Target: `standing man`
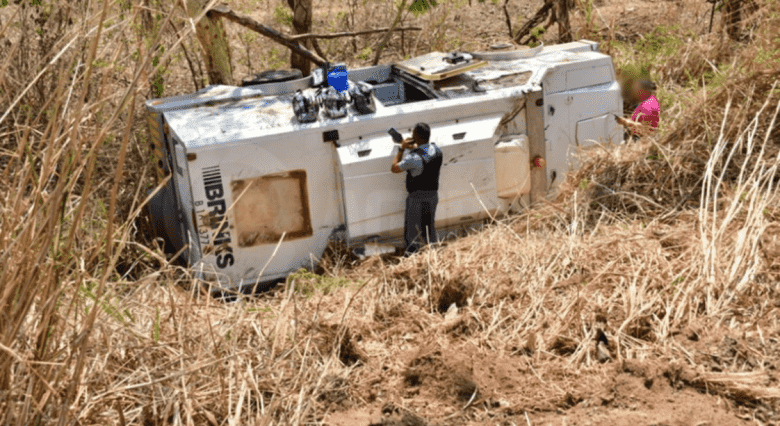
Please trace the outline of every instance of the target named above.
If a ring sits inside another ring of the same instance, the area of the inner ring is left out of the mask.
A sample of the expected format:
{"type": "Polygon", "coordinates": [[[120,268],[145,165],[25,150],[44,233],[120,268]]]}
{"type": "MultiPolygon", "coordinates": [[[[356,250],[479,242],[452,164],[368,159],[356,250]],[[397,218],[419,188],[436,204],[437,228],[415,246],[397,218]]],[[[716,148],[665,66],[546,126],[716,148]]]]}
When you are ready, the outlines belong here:
{"type": "Polygon", "coordinates": [[[442,150],[434,144],[429,142],[430,136],[430,126],[424,123],[417,123],[414,128],[411,138],[404,139],[399,150],[394,159],[391,168],[392,173],[399,173],[406,172],[406,187],[408,194],[406,202],[404,232],[407,256],[419,250],[422,238],[426,244],[437,241],[437,236],[435,228],[435,214],[438,202],[439,175],[443,160],[442,150]]]}
{"type": "Polygon", "coordinates": [[[635,80],[632,86],[632,95],[639,104],[632,115],[631,121],[621,117],[616,117],[617,122],[628,128],[634,140],[653,131],[658,125],[660,118],[660,105],[657,99],[654,95],[656,89],[656,85],[646,78],[635,80]]]}

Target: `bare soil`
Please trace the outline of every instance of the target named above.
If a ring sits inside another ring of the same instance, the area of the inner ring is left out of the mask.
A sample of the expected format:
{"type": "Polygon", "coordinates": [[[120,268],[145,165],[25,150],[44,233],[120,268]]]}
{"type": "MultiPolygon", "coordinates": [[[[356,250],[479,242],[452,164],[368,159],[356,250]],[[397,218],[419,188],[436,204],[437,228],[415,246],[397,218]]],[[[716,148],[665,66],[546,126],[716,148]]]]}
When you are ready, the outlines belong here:
{"type": "Polygon", "coordinates": [[[597,367],[564,373],[563,363],[557,369],[554,364],[542,369],[532,367],[531,358],[524,356],[506,356],[480,352],[466,345],[447,347],[433,344],[402,355],[404,370],[400,381],[393,383],[405,404],[403,408],[376,404],[335,412],[326,417],[325,424],[332,426],[415,425],[483,425],[487,419],[469,420],[464,408],[475,407],[491,413],[490,423],[504,425],[556,425],[669,426],[742,425],[753,424],[748,417],[735,410],[733,402],[726,398],[709,394],[685,384],[685,380],[680,378],[680,369],[670,364],[637,361],[611,362],[597,367]],[[558,393],[562,396],[556,400],[549,398],[550,393],[558,393]],[[428,419],[418,416],[417,412],[427,413],[428,419]]]}

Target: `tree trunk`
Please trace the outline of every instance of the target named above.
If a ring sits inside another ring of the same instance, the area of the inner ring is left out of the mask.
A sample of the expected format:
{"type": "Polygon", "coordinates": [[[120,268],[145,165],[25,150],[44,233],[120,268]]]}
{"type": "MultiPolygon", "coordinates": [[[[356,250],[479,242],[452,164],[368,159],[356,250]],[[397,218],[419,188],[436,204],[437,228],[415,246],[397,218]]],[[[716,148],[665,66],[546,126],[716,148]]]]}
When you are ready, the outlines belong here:
{"type": "MultiPolygon", "coordinates": [[[[203,58],[206,65],[209,81],[210,84],[220,84],[229,85],[233,84],[230,49],[225,29],[221,19],[217,17],[211,17],[208,13],[196,25],[196,34],[202,48],[203,58]]],[[[194,17],[200,14],[206,6],[208,2],[207,0],[189,0],[187,6],[190,17],[194,17]]]]}
{"type": "MultiPolygon", "coordinates": [[[[288,4],[293,11],[293,30],[294,34],[306,34],[311,32],[313,18],[312,17],[312,0],[288,0],[288,4]]],[[[293,51],[290,58],[291,68],[300,69],[304,76],[309,76],[311,69],[311,62],[304,57],[293,51]]],[[[307,49],[312,49],[312,39],[305,39],[298,42],[307,49]]]]}
{"type": "Polygon", "coordinates": [[[569,20],[569,0],[557,0],[556,8],[557,12],[556,20],[558,24],[559,30],[559,40],[562,42],[568,42],[572,41],[572,35],[571,28],[569,20]]]}
{"type": "Polygon", "coordinates": [[[723,16],[724,22],[728,36],[733,40],[738,41],[740,37],[741,10],[742,4],[742,0],[725,0],[723,11],[723,16]]]}

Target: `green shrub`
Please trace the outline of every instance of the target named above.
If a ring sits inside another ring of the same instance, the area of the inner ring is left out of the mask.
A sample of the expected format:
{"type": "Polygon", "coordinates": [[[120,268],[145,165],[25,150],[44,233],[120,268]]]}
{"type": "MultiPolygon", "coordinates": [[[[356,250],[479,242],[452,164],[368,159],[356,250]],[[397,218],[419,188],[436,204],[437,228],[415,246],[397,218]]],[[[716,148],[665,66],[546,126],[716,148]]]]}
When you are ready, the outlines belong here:
{"type": "Polygon", "coordinates": [[[274,17],[276,21],[280,24],[288,26],[292,26],[293,18],[293,14],[291,10],[287,7],[280,4],[275,7],[274,12],[274,17]]]}
{"type": "Polygon", "coordinates": [[[305,269],[301,269],[286,279],[286,286],[291,285],[294,281],[295,287],[295,291],[305,297],[309,297],[317,293],[326,295],[331,293],[334,289],[349,287],[355,284],[351,280],[341,277],[328,277],[316,274],[305,269]]]}

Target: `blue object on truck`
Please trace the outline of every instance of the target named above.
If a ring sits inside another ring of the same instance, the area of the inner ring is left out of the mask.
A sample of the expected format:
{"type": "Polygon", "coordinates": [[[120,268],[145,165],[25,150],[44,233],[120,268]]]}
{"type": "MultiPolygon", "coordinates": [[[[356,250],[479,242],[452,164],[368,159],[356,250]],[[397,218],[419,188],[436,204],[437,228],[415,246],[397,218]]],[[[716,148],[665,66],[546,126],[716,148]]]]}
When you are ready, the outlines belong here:
{"type": "Polygon", "coordinates": [[[347,91],[349,86],[348,83],[348,73],[346,69],[346,65],[335,65],[332,70],[328,74],[328,85],[334,88],[340,92],[347,91]]]}

